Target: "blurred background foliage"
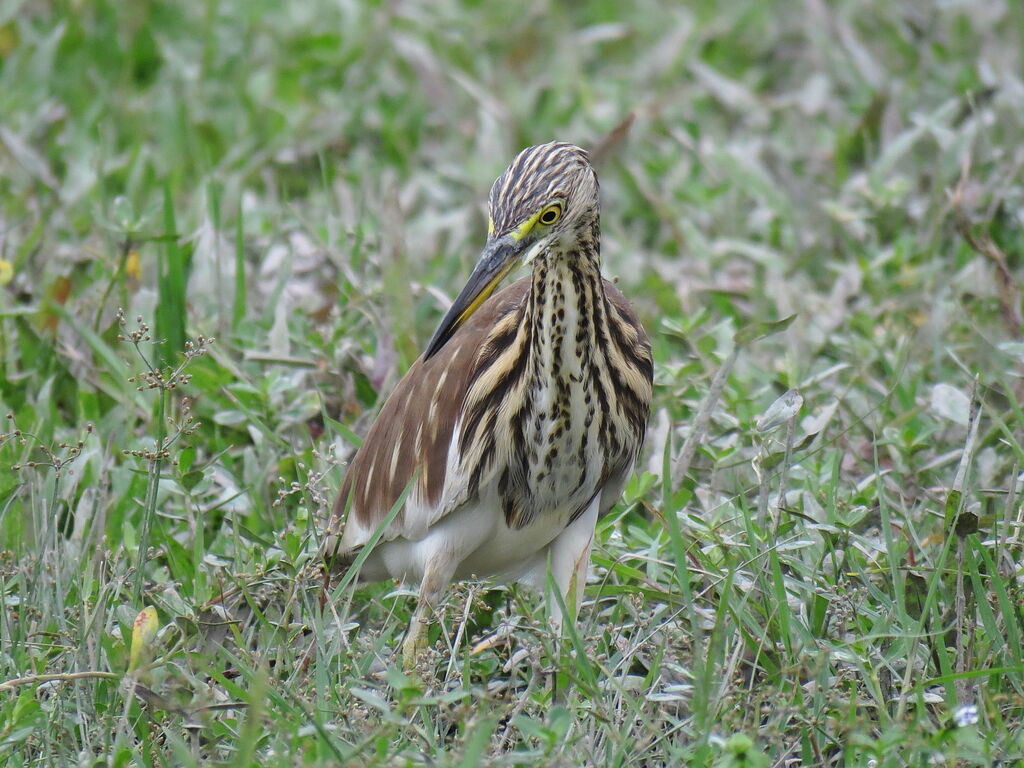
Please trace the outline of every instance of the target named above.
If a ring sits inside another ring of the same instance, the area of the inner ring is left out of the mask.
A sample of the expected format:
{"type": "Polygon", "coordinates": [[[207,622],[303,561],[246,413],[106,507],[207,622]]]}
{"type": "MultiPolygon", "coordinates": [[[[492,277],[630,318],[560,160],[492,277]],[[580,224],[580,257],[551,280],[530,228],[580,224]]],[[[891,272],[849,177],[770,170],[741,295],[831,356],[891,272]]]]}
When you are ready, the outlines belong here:
{"type": "Polygon", "coordinates": [[[1014,0],[879,0],[480,2],[0,0],[0,417],[0,586],[7,606],[0,627],[0,676],[125,668],[136,582],[161,614],[163,652],[151,689],[181,701],[141,704],[108,680],[0,695],[0,754],[15,763],[188,764],[211,758],[239,764],[538,764],[730,764],[742,730],[777,764],[913,765],[938,754],[984,766],[1019,759],[1022,696],[1019,471],[1022,459],[1020,272],[1024,241],[1024,6],[1014,0]],[[449,600],[449,625],[439,642],[513,622],[508,650],[543,647],[564,685],[561,700],[500,654],[468,655],[426,684],[385,673],[409,606],[386,585],[350,594],[339,621],[312,598],[283,599],[315,549],[316,526],[377,406],[422,347],[485,240],[485,192],[520,147],[557,138],[594,149],[602,184],[605,270],[634,302],[656,347],[656,400],[645,458],[623,504],[601,527],[577,651],[551,648],[536,601],[514,592],[480,606],[474,585],[449,600]],[[786,331],[744,345],[685,478],[670,471],[736,331],[793,315],[786,331]],[[206,637],[213,608],[232,590],[260,609],[239,619],[228,650],[206,637]],[[139,390],[133,373],[176,366],[197,336],[217,339],[174,386],[139,390]],[[801,395],[788,440],[757,421],[789,389],[801,395]],[[117,338],[138,329],[136,315],[152,328],[138,355],[117,338]],[[979,706],[979,726],[946,727],[962,705],[979,706]],[[227,698],[253,705],[212,715],[195,708],[227,698]],[[295,652],[309,632],[321,639],[311,662],[295,652]],[[168,438],[166,464],[145,455],[168,438]]]}

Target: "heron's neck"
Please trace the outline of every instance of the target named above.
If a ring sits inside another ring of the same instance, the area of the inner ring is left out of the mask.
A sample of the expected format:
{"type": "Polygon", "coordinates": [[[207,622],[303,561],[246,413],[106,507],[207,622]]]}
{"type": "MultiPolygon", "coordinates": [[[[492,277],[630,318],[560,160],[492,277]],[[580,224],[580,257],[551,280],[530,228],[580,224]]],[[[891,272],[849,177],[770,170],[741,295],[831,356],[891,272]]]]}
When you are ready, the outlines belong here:
{"type": "Polygon", "coordinates": [[[580,382],[588,373],[595,356],[601,354],[601,338],[607,338],[604,288],[600,272],[599,242],[594,235],[577,239],[571,248],[564,251],[550,251],[536,256],[532,276],[532,288],[523,321],[529,335],[530,368],[535,381],[548,382],[548,386],[555,387],[580,382]]]}

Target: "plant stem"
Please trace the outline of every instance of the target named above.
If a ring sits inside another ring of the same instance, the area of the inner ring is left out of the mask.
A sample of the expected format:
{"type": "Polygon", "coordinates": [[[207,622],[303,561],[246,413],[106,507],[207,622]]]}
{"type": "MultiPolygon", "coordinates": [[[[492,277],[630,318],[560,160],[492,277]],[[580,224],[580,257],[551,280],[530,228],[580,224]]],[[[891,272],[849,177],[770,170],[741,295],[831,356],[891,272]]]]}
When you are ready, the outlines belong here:
{"type": "Polygon", "coordinates": [[[142,595],[152,523],[155,516],[166,439],[166,420],[167,390],[160,389],[157,407],[157,435],[155,456],[150,462],[145,508],[139,540],[138,557],[133,594],[133,604],[137,607],[142,604],[142,595]]]}

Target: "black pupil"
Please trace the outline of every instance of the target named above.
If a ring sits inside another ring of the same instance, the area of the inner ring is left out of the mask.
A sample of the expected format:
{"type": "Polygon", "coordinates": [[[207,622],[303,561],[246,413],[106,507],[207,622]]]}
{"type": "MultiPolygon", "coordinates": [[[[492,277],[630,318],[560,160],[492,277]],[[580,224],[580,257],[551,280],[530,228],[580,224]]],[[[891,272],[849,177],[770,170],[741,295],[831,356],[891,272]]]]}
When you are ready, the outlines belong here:
{"type": "Polygon", "coordinates": [[[557,216],[557,212],[553,210],[549,210],[544,213],[542,217],[542,222],[546,224],[552,223],[556,220],[557,216]]]}

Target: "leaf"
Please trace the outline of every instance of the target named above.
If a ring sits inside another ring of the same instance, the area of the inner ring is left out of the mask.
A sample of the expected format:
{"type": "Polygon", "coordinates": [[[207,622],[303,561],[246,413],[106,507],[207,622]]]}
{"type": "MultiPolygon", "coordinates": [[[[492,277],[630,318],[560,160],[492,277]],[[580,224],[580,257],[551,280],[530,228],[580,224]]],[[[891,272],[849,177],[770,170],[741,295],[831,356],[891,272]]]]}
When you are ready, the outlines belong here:
{"type": "Polygon", "coordinates": [[[124,271],[128,277],[137,282],[141,281],[142,277],[142,271],[140,258],[138,250],[133,248],[129,252],[125,262],[124,271]]]}
{"type": "Polygon", "coordinates": [[[804,401],[800,393],[795,389],[790,389],[773,402],[756,421],[756,429],[760,432],[770,431],[792,420],[799,413],[804,401]]]}
{"type": "Polygon", "coordinates": [[[715,764],[716,768],[767,768],[771,763],[769,757],[755,745],[752,739],[744,734],[734,734],[725,743],[723,755],[715,764]]]}
{"type": "Polygon", "coordinates": [[[131,644],[128,669],[129,672],[134,672],[147,661],[151,653],[151,646],[159,627],[157,610],[151,606],[147,606],[137,615],[133,623],[131,644]]]}
{"type": "Polygon", "coordinates": [[[156,325],[156,335],[162,343],[158,347],[162,366],[171,366],[175,364],[178,355],[184,348],[185,339],[186,309],[187,261],[185,249],[179,242],[176,234],[177,228],[171,186],[169,181],[164,189],[164,222],[166,238],[164,253],[158,262],[156,325]]]}
{"type": "Polygon", "coordinates": [[[735,343],[741,345],[753,342],[786,330],[798,315],[794,314],[783,319],[775,321],[755,323],[747,325],[737,331],[734,336],[735,343]]]}
{"type": "Polygon", "coordinates": [[[939,416],[962,426],[968,426],[970,410],[970,399],[963,391],[949,384],[939,383],[932,388],[930,403],[931,410],[939,416]]]}
{"type": "Polygon", "coordinates": [[[52,189],[58,188],[59,184],[45,157],[41,154],[22,136],[16,133],[5,126],[0,126],[0,144],[4,145],[9,153],[21,167],[33,177],[52,189]]]}
{"type": "Polygon", "coordinates": [[[245,255],[244,226],[244,216],[241,202],[239,200],[236,229],[235,256],[235,279],[231,327],[233,331],[237,331],[246,314],[247,300],[246,268],[245,255]]]}
{"type": "Polygon", "coordinates": [[[385,714],[389,713],[391,708],[387,701],[377,693],[368,689],[357,687],[350,688],[351,695],[359,699],[369,706],[385,714]]]}
{"type": "Polygon", "coordinates": [[[498,717],[487,715],[477,720],[471,720],[467,726],[468,732],[465,741],[464,753],[459,764],[460,768],[473,768],[485,762],[484,755],[498,722],[498,717]]]}
{"type": "Polygon", "coordinates": [[[958,537],[962,538],[978,532],[980,524],[980,520],[978,516],[971,512],[965,511],[957,517],[954,531],[958,537]]]}
{"type": "Polygon", "coordinates": [[[193,490],[199,482],[203,479],[204,475],[203,471],[199,470],[193,470],[185,473],[180,479],[181,485],[188,491],[193,490]]]}
{"type": "Polygon", "coordinates": [[[954,489],[949,492],[946,501],[944,516],[945,527],[947,534],[956,522],[962,499],[962,495],[960,491],[954,489]]]}

